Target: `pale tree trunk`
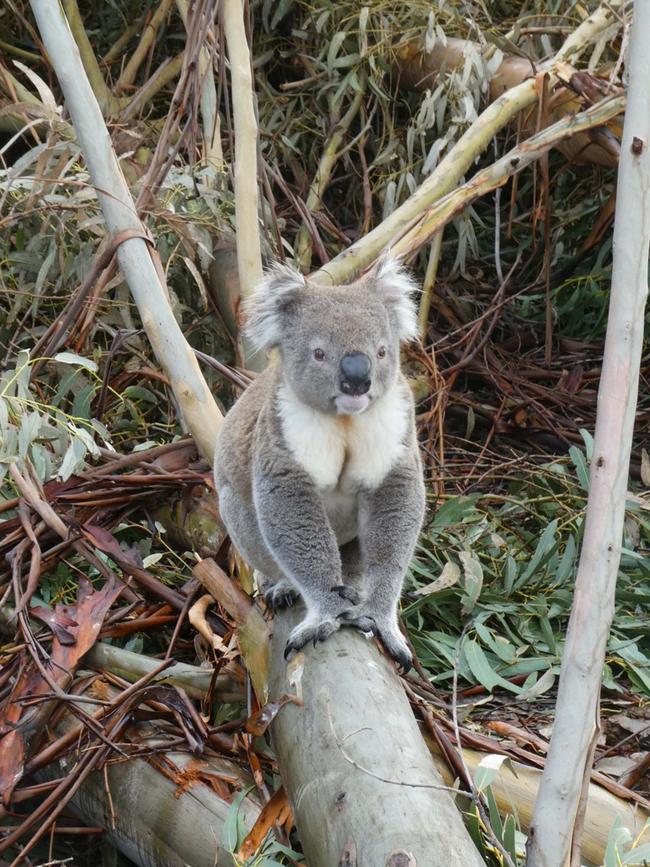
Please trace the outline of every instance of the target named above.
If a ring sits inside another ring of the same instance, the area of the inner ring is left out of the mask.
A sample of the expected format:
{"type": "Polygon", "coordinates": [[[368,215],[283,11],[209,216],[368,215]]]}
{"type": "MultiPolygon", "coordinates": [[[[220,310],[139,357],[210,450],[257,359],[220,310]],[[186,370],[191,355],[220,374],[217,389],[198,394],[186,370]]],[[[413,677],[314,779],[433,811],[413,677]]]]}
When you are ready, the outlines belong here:
{"type": "Polygon", "coordinates": [[[579,842],[582,809],[581,794],[593,757],[593,747],[598,731],[598,703],[607,637],[613,614],[617,572],[619,565],[644,324],[644,311],[648,289],[648,254],[650,234],[650,56],[646,39],[650,30],[650,2],[637,0],[630,44],[628,98],[618,175],[611,298],[602,370],[584,537],[576,580],[574,600],[563,658],[553,735],[528,842],[527,867],[562,867],[569,863],[579,865],[579,842]]]}
{"type": "MultiPolygon", "coordinates": [[[[230,66],[233,113],[235,132],[234,178],[235,198],[236,244],[240,287],[244,298],[253,289],[262,276],[258,195],[257,150],[258,140],[250,55],[244,24],[244,8],[242,0],[224,0],[223,7],[224,28],[230,66]]],[[[249,369],[260,370],[265,366],[265,359],[262,353],[255,353],[246,338],[242,337],[243,360],[249,369]]]]}
{"type": "MultiPolygon", "coordinates": [[[[111,140],[100,109],[89,83],[75,43],[59,4],[48,0],[32,0],[31,6],[50,61],[56,73],[109,230],[114,235],[127,230],[145,231],[136,211],[132,198],[111,144],[111,140]]],[[[211,461],[222,416],[200,370],[194,354],[173,315],[161,277],[162,269],[156,268],[147,241],[136,237],[119,244],[116,255],[122,271],[136,303],[146,332],[158,360],[169,377],[184,420],[202,454],[211,461]]]]}

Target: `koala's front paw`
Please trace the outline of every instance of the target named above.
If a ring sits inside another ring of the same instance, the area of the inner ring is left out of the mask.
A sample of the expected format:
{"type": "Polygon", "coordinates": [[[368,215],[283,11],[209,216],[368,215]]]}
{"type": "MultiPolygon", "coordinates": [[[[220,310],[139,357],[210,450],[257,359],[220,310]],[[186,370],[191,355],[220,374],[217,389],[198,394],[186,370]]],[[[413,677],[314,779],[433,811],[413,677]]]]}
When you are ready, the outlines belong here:
{"type": "Polygon", "coordinates": [[[289,581],[279,581],[266,589],[264,593],[264,598],[268,606],[273,610],[281,610],[294,605],[299,597],[298,593],[289,581]]]}
{"type": "Polygon", "coordinates": [[[308,643],[312,641],[315,647],[318,641],[324,641],[340,628],[340,623],[336,618],[326,617],[317,617],[309,615],[294,628],[290,634],[284,652],[284,658],[287,659],[292,652],[298,651],[308,643]]]}

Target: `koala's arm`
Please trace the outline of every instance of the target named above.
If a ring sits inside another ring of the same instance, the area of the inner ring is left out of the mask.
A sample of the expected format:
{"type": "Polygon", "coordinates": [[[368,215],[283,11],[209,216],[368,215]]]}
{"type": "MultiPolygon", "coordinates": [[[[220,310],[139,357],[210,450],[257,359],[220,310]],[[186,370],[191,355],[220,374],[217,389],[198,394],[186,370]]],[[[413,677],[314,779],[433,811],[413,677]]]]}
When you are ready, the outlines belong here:
{"type": "Polygon", "coordinates": [[[404,577],[415,547],[425,511],[425,492],[417,447],[414,442],[409,453],[392,469],[379,487],[361,494],[359,539],[366,580],[366,598],[358,613],[373,619],[377,632],[388,652],[406,669],[411,665],[411,654],[398,626],[397,611],[404,577]]]}
{"type": "Polygon", "coordinates": [[[261,435],[253,452],[253,493],[257,519],[264,542],[282,571],[301,592],[307,607],[306,618],[291,632],[285,654],[298,649],[309,641],[324,640],[340,627],[339,616],[350,608],[350,603],[342,594],[341,560],[336,538],[319,495],[311,478],[293,458],[274,431],[269,435],[261,435]]]}

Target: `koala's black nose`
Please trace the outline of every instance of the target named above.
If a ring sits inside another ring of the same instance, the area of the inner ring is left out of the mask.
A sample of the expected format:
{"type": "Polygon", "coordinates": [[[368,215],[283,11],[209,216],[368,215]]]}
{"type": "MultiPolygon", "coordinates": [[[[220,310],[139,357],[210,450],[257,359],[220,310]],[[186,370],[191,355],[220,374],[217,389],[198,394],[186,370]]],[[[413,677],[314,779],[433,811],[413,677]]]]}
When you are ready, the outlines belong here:
{"type": "Polygon", "coordinates": [[[341,389],[344,393],[359,395],[364,394],[369,390],[371,383],[370,375],[371,369],[371,363],[369,357],[363,353],[359,352],[352,352],[344,356],[340,362],[341,384],[341,389]]]}

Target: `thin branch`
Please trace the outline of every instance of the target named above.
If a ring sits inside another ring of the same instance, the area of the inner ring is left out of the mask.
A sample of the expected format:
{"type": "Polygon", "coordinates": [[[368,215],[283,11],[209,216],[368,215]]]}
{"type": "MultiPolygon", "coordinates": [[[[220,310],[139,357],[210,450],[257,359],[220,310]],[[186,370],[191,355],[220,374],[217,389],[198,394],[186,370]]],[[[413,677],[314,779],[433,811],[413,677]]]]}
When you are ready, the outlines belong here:
{"type": "MultiPolygon", "coordinates": [[[[201,46],[199,57],[199,76],[202,83],[200,99],[203,131],[203,147],[205,163],[215,169],[223,169],[223,156],[221,140],[221,131],[216,88],[213,70],[213,60],[212,53],[206,44],[201,46]]],[[[176,4],[187,31],[188,13],[188,0],[176,0],[176,4]]]]}
{"type": "MultiPolygon", "coordinates": [[[[254,90],[251,72],[251,61],[244,23],[244,7],[241,0],[223,0],[223,21],[230,66],[232,99],[235,134],[234,184],[235,188],[235,214],[239,281],[244,295],[250,292],[262,275],[260,236],[260,225],[258,213],[258,133],[254,105],[254,90]]],[[[243,341],[243,364],[250,369],[259,369],[264,366],[264,359],[257,354],[243,341]]]]}
{"type": "Polygon", "coordinates": [[[417,222],[409,227],[399,240],[394,239],[392,250],[396,254],[407,255],[416,251],[469,204],[478,198],[505,184],[508,179],[545,154],[560,141],[575,134],[601,125],[625,110],[625,97],[620,95],[605,99],[581,113],[563,118],[515,147],[499,160],[478,173],[462,186],[447,194],[424,212],[417,222]]]}
{"type": "Polygon", "coordinates": [[[146,25],[139,43],[115,85],[118,93],[133,83],[140,67],[147,55],[159,29],[167,16],[173,0],[161,0],[160,4],[146,25]]]}
{"type": "Polygon", "coordinates": [[[62,2],[71,32],[78,47],[82,62],[92,89],[103,112],[110,114],[115,107],[115,101],[106,84],[93,49],[87,35],[76,0],[62,0],[62,2]]]}
{"type": "MultiPolygon", "coordinates": [[[[359,111],[365,98],[365,88],[361,83],[348,109],[343,116],[333,128],[324,149],[314,178],[310,187],[306,202],[307,212],[312,213],[319,210],[323,207],[323,196],[337,161],[341,155],[341,146],[352,123],[359,111]]],[[[295,245],[295,256],[297,261],[304,270],[309,270],[312,256],[312,244],[307,226],[303,221],[295,245]]]]}

